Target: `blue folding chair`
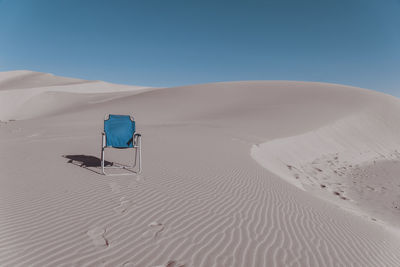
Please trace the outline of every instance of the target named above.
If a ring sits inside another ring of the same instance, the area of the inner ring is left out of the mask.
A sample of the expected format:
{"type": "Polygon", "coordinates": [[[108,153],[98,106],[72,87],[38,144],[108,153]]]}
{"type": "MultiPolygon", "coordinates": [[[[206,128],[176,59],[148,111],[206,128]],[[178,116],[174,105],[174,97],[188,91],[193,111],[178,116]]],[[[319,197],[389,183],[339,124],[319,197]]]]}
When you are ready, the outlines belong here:
{"type": "Polygon", "coordinates": [[[141,135],[135,131],[135,122],[132,116],[126,115],[113,115],[109,114],[107,119],[107,115],[105,116],[104,125],[104,131],[102,134],[101,164],[101,166],[103,175],[128,175],[137,174],[141,173],[142,169],[141,150],[141,135]],[[116,163],[113,163],[112,166],[105,166],[105,148],[109,148],[126,149],[131,148],[135,149],[134,158],[134,163],[131,165],[124,165],[116,163]],[[115,168],[124,169],[130,172],[129,173],[111,174],[106,173],[105,170],[109,168],[115,168]],[[138,168],[135,167],[138,165],[138,168]],[[135,172],[135,168],[137,169],[135,172]]]}

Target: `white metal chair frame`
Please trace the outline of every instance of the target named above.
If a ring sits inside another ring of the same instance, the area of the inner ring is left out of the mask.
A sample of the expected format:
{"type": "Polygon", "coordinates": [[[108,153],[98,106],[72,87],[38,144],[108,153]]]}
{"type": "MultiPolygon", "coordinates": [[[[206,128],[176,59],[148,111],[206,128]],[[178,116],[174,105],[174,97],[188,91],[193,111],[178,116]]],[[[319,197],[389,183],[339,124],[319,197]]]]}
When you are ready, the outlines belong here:
{"type": "MultiPolygon", "coordinates": [[[[134,146],[131,148],[135,149],[134,154],[134,163],[131,165],[125,165],[113,162],[113,165],[108,167],[105,166],[105,148],[107,148],[106,141],[106,136],[105,132],[102,132],[102,136],[101,159],[101,167],[103,175],[112,176],[129,175],[140,174],[142,171],[142,161],[141,138],[141,134],[135,131],[132,137],[133,142],[132,146],[134,146]],[[130,172],[128,173],[111,174],[105,172],[105,169],[124,169],[128,171],[130,172]],[[138,166],[137,170],[135,171],[136,166],[138,166]]],[[[131,115],[130,118],[133,122],[134,120],[132,116],[131,115]]],[[[106,117],[110,115],[106,115],[105,118],[106,121],[106,117]]]]}

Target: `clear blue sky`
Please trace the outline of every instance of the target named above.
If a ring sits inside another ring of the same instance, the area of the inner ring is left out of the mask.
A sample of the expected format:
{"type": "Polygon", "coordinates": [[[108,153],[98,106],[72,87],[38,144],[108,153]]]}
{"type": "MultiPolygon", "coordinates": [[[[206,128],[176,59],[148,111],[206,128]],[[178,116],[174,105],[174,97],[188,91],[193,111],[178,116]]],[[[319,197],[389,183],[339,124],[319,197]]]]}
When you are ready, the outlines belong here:
{"type": "Polygon", "coordinates": [[[373,89],[400,96],[400,0],[273,0],[269,1],[171,0],[138,0],[0,0],[0,71],[26,69],[80,78],[102,80],[118,83],[157,86],[171,86],[219,81],[246,80],[294,80],[331,82],[373,89]]]}

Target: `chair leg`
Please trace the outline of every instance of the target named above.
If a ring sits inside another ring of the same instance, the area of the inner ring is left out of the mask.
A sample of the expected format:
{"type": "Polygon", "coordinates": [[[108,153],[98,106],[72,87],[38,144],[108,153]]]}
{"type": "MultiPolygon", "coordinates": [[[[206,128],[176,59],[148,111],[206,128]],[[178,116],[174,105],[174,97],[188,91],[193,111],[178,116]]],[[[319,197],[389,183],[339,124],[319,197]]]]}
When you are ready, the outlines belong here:
{"type": "Polygon", "coordinates": [[[135,147],[134,150],[134,162],[132,166],[132,168],[135,168],[137,164],[138,151],[138,147],[135,147]]]}
{"type": "Polygon", "coordinates": [[[140,174],[142,170],[142,149],[141,136],[138,137],[139,151],[139,157],[138,162],[139,160],[139,166],[138,173],[140,174]]]}
{"type": "Polygon", "coordinates": [[[102,148],[101,159],[101,166],[103,175],[105,175],[104,166],[104,148],[102,148]]]}
{"type": "Polygon", "coordinates": [[[105,154],[105,150],[104,147],[105,147],[104,143],[105,139],[105,135],[103,133],[102,137],[102,141],[101,154],[101,166],[103,175],[106,175],[104,169],[105,154]]]}

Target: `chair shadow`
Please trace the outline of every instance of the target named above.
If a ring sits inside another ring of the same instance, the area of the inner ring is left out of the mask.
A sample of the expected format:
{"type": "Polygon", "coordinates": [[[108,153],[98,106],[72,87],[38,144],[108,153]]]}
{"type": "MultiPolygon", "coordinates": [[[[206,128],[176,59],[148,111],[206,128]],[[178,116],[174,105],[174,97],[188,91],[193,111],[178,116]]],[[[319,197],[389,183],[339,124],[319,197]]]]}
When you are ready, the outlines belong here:
{"type": "MultiPolygon", "coordinates": [[[[97,157],[93,156],[85,155],[63,155],[64,158],[68,159],[68,163],[81,167],[98,174],[102,174],[101,172],[97,172],[91,168],[100,168],[101,166],[101,159],[97,157]]],[[[107,166],[113,166],[113,163],[108,161],[104,161],[104,165],[107,166]]]]}

